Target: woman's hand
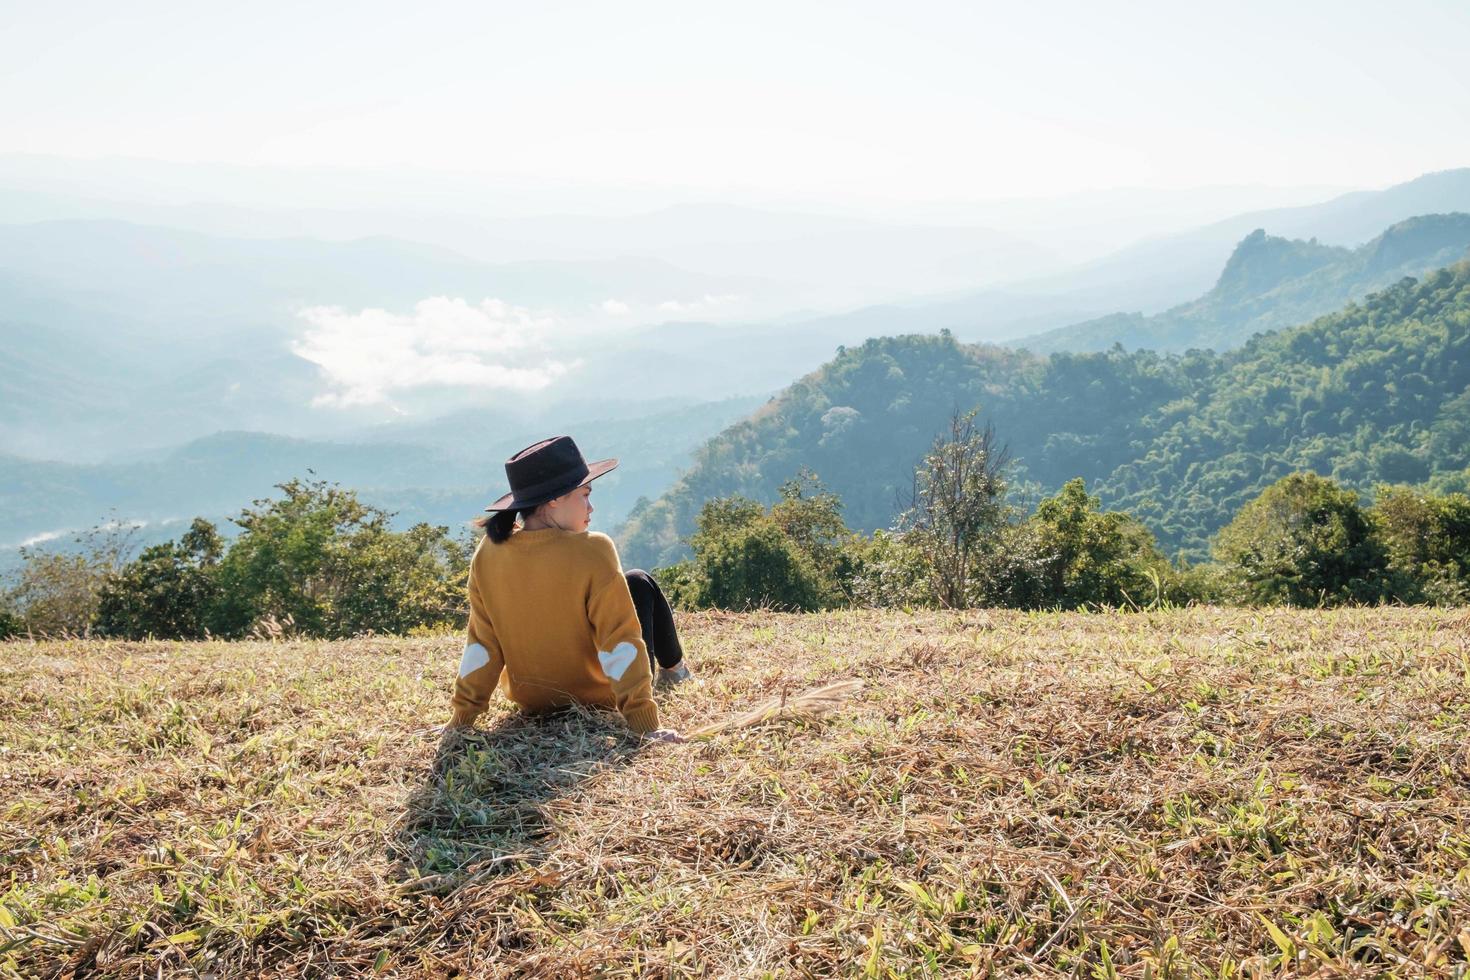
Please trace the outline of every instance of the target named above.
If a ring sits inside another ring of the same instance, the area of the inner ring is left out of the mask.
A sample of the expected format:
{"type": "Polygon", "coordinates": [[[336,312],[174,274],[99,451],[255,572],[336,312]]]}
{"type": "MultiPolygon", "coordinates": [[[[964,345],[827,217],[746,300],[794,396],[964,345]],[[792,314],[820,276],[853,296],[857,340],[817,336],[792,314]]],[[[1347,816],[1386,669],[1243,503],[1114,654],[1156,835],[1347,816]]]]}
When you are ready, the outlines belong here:
{"type": "Polygon", "coordinates": [[[677,730],[671,729],[660,729],[646,733],[644,737],[649,741],[657,742],[678,743],[683,743],[687,741],[677,730]]]}

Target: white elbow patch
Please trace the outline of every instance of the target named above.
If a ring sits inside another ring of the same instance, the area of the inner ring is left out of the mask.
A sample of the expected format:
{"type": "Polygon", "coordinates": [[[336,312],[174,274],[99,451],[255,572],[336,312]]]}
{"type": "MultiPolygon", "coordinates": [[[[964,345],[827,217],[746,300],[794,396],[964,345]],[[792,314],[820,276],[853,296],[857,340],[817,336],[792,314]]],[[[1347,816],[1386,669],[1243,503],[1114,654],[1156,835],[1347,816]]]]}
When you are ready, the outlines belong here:
{"type": "Polygon", "coordinates": [[[489,656],[485,647],[477,642],[465,646],[459,670],[459,677],[465,677],[489,663],[489,656]]]}
{"type": "Polygon", "coordinates": [[[616,645],[611,652],[598,651],[598,657],[604,672],[610,680],[617,681],[621,678],[634,661],[637,655],[637,648],[630,642],[625,641],[616,645]]]}

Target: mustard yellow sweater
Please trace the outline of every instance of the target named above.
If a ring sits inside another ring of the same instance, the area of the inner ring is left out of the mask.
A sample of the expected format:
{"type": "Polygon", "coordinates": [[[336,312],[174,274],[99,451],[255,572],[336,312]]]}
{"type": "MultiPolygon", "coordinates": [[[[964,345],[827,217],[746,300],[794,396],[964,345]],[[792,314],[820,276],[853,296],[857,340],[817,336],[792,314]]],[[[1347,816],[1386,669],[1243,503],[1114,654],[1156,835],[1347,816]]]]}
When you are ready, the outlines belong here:
{"type": "Polygon", "coordinates": [[[472,560],[468,585],[470,608],[468,635],[453,694],[453,725],[470,724],[484,711],[497,684],[520,707],[533,711],[577,703],[615,707],[634,731],[647,732],[659,728],[658,710],[652,698],[651,670],[638,618],[613,542],[605,534],[548,529],[518,530],[499,545],[482,538],[472,560]]]}

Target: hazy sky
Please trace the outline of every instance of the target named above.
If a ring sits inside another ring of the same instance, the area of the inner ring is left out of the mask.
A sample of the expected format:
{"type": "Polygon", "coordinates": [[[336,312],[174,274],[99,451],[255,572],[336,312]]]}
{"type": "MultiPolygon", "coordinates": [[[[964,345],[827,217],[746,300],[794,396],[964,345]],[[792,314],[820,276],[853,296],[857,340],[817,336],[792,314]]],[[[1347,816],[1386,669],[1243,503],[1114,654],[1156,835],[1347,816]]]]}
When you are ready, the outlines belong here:
{"type": "Polygon", "coordinates": [[[0,2],[0,151],[264,164],[429,168],[502,177],[735,189],[900,201],[1038,195],[1114,186],[1175,187],[1243,183],[1378,186],[1470,162],[1470,3],[1460,0],[1236,2],[864,3],[515,2],[302,4],[259,0],[250,4],[70,2],[0,2]]]}

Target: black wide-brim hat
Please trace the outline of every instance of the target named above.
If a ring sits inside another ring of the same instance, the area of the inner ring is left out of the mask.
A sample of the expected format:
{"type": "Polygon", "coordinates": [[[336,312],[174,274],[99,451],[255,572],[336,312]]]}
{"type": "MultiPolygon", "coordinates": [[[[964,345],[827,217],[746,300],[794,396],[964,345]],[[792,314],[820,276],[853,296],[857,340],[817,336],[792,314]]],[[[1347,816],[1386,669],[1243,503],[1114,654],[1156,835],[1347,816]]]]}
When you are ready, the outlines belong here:
{"type": "Polygon", "coordinates": [[[573,440],[568,436],[562,435],[543,440],[521,450],[505,462],[505,471],[512,490],[484,509],[488,512],[528,509],[571,492],[612,470],[619,464],[616,458],[602,460],[588,464],[573,440]]]}

